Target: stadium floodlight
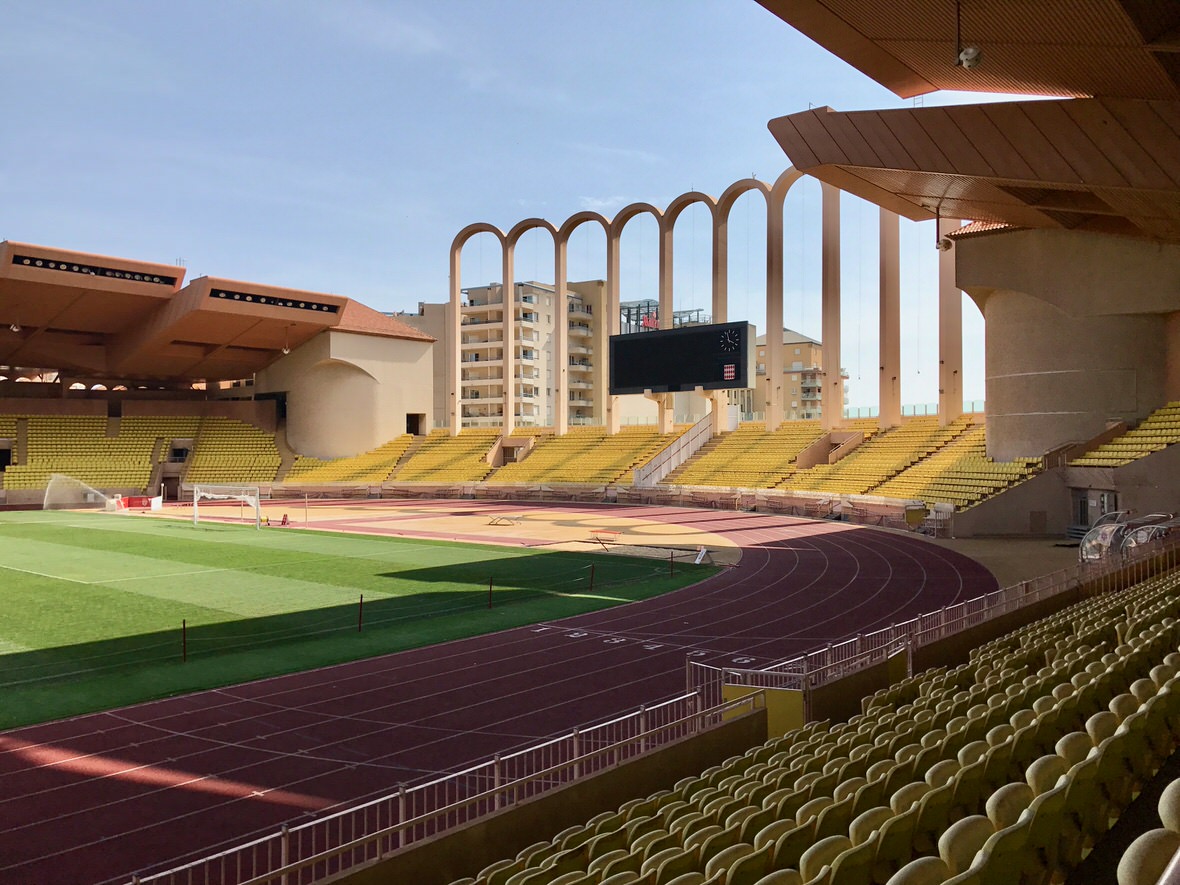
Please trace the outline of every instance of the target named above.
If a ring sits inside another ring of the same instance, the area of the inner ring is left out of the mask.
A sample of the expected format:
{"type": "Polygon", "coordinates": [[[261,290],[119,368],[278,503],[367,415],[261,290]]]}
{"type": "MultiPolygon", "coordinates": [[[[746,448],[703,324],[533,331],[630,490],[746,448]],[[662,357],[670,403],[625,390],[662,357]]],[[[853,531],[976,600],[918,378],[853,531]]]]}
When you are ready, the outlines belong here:
{"type": "Polygon", "coordinates": [[[253,512],[255,528],[260,529],[262,525],[262,515],[260,503],[260,491],[258,486],[212,484],[194,485],[192,486],[193,504],[193,526],[199,525],[200,519],[200,504],[201,500],[210,501],[238,501],[251,507],[253,512]]]}

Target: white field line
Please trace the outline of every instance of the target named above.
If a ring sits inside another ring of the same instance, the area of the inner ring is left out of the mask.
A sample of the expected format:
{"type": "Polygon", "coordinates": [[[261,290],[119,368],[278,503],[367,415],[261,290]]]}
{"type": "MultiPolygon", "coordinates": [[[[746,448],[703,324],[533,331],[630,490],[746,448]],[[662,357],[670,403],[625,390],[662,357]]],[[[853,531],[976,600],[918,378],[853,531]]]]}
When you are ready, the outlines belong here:
{"type": "Polygon", "coordinates": [[[88,585],[95,582],[86,581],[53,574],[46,573],[33,570],[20,568],[2,563],[0,563],[0,569],[25,573],[54,580],[63,580],[77,584],[88,585]]]}

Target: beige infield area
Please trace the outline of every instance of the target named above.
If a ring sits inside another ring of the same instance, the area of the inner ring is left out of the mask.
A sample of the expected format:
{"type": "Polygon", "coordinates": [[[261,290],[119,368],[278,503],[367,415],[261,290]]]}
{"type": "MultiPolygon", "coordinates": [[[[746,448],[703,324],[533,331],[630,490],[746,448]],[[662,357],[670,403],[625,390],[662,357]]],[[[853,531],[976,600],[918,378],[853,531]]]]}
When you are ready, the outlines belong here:
{"type": "MultiPolygon", "coordinates": [[[[515,507],[506,502],[453,500],[430,502],[382,501],[332,501],[291,499],[262,501],[265,530],[281,530],[285,515],[288,527],[341,532],[362,533],[567,550],[607,552],[622,555],[667,558],[671,550],[678,560],[695,559],[704,550],[703,562],[733,566],[740,560],[741,550],[731,538],[697,528],[645,518],[620,511],[537,505],[515,507]]],[[[212,504],[204,502],[200,506],[201,520],[253,523],[251,508],[232,502],[212,504]]],[[[191,518],[192,503],[169,505],[155,516],[191,518]]]]}

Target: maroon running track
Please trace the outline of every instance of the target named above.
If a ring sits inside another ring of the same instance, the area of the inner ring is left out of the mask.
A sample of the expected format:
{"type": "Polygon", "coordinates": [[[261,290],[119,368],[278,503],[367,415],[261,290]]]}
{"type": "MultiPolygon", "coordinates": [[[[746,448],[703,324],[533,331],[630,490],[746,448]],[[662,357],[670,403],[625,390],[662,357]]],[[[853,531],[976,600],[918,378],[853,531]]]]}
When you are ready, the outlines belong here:
{"type": "MultiPolygon", "coordinates": [[[[633,507],[627,517],[691,526],[730,538],[743,549],[740,565],[675,593],[574,618],[7,732],[0,737],[0,881],[12,885],[78,885],[122,880],[198,856],[397,788],[684,691],[686,654],[706,663],[740,663],[755,667],[993,590],[997,582],[980,564],[912,535],[782,516],[662,507],[633,507]]],[[[455,501],[413,506],[455,507],[455,501]]]]}

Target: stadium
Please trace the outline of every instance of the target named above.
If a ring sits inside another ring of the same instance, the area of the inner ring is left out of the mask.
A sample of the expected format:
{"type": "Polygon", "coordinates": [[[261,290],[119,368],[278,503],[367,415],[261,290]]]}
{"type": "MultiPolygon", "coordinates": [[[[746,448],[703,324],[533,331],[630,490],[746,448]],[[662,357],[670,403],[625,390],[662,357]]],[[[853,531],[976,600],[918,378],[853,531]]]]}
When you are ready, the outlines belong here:
{"type": "Polygon", "coordinates": [[[463,226],[451,245],[449,300],[391,316],[346,296],[201,275],[190,281],[183,266],[12,241],[0,242],[0,677],[5,826],[0,834],[0,880],[17,883],[560,885],[912,885],[916,883],[1180,883],[1180,617],[1177,521],[1180,473],[1180,11],[1170,5],[1087,0],[1062,13],[1050,4],[758,0],[781,29],[793,28],[904,99],[943,89],[1044,96],[990,104],[840,112],[824,106],[768,120],[789,167],[769,183],[752,178],[614,212],[463,226]],[[880,407],[872,418],[843,411],[839,194],[879,207],[880,407]],[[937,223],[939,402],[930,414],[908,414],[900,391],[899,219],[937,223]],[[784,329],[783,213],[788,191],[807,179],[821,184],[822,344],[784,329]],[[736,202],[752,196],[766,205],[766,337],[727,300],[728,223],[736,202]],[[692,206],[708,209],[713,262],[709,322],[674,310],[672,233],[692,206]],[[642,215],[659,227],[658,300],[624,302],[618,248],[625,226],[642,215]],[[964,406],[960,291],[978,305],[986,326],[986,408],[964,406]],[[607,246],[602,280],[567,280],[570,237],[584,225],[601,230],[607,246]],[[463,247],[476,235],[498,242],[499,283],[462,288],[463,247]],[[514,251],[530,231],[552,238],[552,281],[518,281],[514,251]],[[810,418],[790,414],[793,371],[815,405],[810,418]],[[823,365],[792,364],[788,349],[815,346],[823,365]]]}

